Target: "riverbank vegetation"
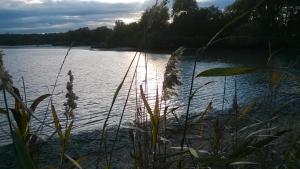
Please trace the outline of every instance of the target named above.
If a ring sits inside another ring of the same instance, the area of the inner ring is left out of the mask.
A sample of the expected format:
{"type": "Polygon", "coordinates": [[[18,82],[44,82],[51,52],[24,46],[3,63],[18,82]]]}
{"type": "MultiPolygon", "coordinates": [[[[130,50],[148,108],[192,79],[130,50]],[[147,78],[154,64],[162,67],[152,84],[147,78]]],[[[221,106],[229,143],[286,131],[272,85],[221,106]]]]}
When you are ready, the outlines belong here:
{"type": "MultiPolygon", "coordinates": [[[[199,43],[195,39],[195,44],[202,45],[195,54],[192,68],[190,87],[184,110],[179,117],[176,111],[181,105],[172,106],[168,104],[169,98],[176,97],[177,88],[181,85],[178,67],[180,60],[185,48],[180,47],[171,55],[165,69],[162,94],[156,88],[154,103],[150,103],[148,94],[147,79],[147,51],[151,45],[153,38],[161,38],[156,34],[151,34],[157,30],[163,30],[161,25],[170,26],[166,18],[157,21],[162,11],[167,12],[165,1],[154,6],[145,12],[140,22],[145,21],[144,32],[140,37],[143,41],[144,51],[137,51],[134,56],[113,96],[110,108],[107,112],[105,120],[99,123],[100,128],[93,133],[86,136],[80,142],[76,142],[76,136],[72,134],[72,126],[76,116],[76,102],[81,93],[75,94],[72,87],[76,84],[76,79],[70,70],[68,74],[69,80],[66,85],[66,93],[65,112],[56,112],[52,100],[58,77],[54,83],[52,92],[37,98],[29,107],[25,98],[26,93],[25,89],[22,98],[19,90],[14,87],[11,77],[5,69],[2,59],[0,67],[1,87],[5,103],[4,107],[0,109],[2,114],[6,116],[12,138],[14,155],[17,165],[12,164],[13,167],[30,169],[37,168],[124,168],[145,169],[186,168],[241,169],[296,169],[300,167],[300,142],[298,98],[287,100],[277,98],[280,86],[285,81],[299,80],[299,76],[288,72],[297,64],[298,59],[286,67],[274,67],[271,62],[278,51],[271,48],[285,42],[274,41],[272,37],[279,33],[278,29],[273,25],[279,20],[278,13],[266,20],[262,20],[260,24],[267,24],[266,28],[273,28],[277,31],[265,32],[267,36],[268,55],[265,56],[265,64],[251,67],[225,67],[206,70],[202,72],[196,72],[199,57],[203,56],[208,48],[229,37],[237,38],[234,24],[239,28],[255,22],[259,22],[263,15],[257,12],[273,9],[273,5],[288,4],[295,1],[275,1],[261,0],[256,2],[243,0],[237,2],[227,9],[236,15],[222,25],[208,30],[215,32],[208,35],[206,43],[199,43]],[[194,79],[218,76],[224,77],[224,89],[223,104],[225,103],[226,79],[262,71],[267,82],[265,97],[242,105],[238,104],[238,92],[236,82],[231,109],[214,110],[212,100],[204,110],[195,114],[191,114],[190,109],[194,96],[200,94],[199,89],[209,85],[214,82],[212,81],[196,87],[194,79]],[[115,102],[121,90],[125,90],[123,84],[126,79],[130,79],[130,86],[128,90],[123,109],[119,111],[119,120],[115,126],[108,126],[115,102]],[[133,122],[124,126],[123,117],[131,92],[135,92],[136,107],[134,112],[135,118],[133,122]],[[49,100],[49,105],[45,113],[50,113],[53,120],[52,124],[47,124],[43,119],[39,119],[33,114],[40,101],[49,100]],[[30,123],[33,118],[42,126],[47,125],[53,129],[53,134],[46,141],[39,139],[40,128],[32,129],[30,123]],[[145,79],[143,84],[137,84],[137,68],[141,57],[145,57],[145,79]],[[6,93],[14,97],[15,108],[8,107],[6,93]],[[83,154],[74,153],[71,149],[84,149],[86,145],[90,145],[83,154]],[[55,142],[56,146],[54,153],[46,145],[55,142]],[[230,32],[234,33],[233,36],[219,36],[230,32]],[[245,11],[239,13],[240,7],[245,7],[245,11]],[[134,74],[130,78],[129,71],[133,70],[134,74]],[[277,16],[275,21],[270,18],[277,16]],[[49,160],[51,155],[55,160],[49,160]],[[120,142],[125,138],[126,142],[120,142]]],[[[188,19],[181,19],[202,10],[198,8],[193,1],[183,1],[177,0],[173,5],[174,24],[177,19],[185,23],[188,19]],[[188,6],[179,2],[190,2],[188,6]]],[[[61,75],[61,71],[70,50],[70,46],[59,68],[57,77],[61,75]]],[[[121,24],[116,30],[126,28],[130,25],[121,24]]],[[[297,35],[291,30],[286,37],[297,35]]],[[[195,29],[192,25],[181,29],[195,29]]],[[[286,6],[281,6],[281,12],[285,11],[286,6]]],[[[293,93],[300,93],[299,89],[294,89],[293,93]]]]}

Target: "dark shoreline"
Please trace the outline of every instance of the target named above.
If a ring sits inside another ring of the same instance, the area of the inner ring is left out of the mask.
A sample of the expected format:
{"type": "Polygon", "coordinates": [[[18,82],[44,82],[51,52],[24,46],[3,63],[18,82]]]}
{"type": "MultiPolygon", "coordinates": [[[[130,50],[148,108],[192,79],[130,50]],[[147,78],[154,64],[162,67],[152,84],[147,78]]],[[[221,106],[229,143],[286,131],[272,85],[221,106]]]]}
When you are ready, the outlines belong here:
{"type": "MultiPolygon", "coordinates": [[[[240,64],[250,66],[264,66],[268,60],[269,54],[269,49],[257,48],[241,48],[237,49],[233,48],[227,48],[211,47],[206,50],[202,55],[198,57],[198,61],[210,62],[211,61],[221,61],[223,62],[240,64]]],[[[300,49],[296,48],[274,48],[272,53],[272,61],[275,67],[278,66],[282,66],[282,63],[285,67],[290,63],[298,60],[300,49]]],[[[99,51],[104,51],[127,52],[144,52],[144,50],[133,48],[128,47],[108,48],[93,48],[90,46],[73,46],[73,48],[80,48],[88,50],[99,51]]],[[[0,51],[2,47],[3,48],[17,48],[21,47],[36,48],[42,47],[51,48],[68,48],[69,46],[40,45],[29,45],[1,46],[0,44],[0,51]]],[[[178,59],[182,60],[194,60],[198,49],[194,48],[185,48],[183,55],[178,59]]],[[[163,54],[170,55],[176,50],[148,50],[147,52],[150,54],[163,54]]],[[[300,63],[297,63],[293,68],[300,69],[300,63]]]]}
{"type": "MultiPolygon", "coordinates": [[[[210,52],[213,51],[220,51],[243,52],[245,51],[250,52],[262,52],[266,53],[270,52],[267,50],[269,50],[267,46],[255,47],[250,46],[246,47],[215,47],[211,46],[213,47],[208,47],[206,51],[210,52]]],[[[90,48],[91,50],[112,51],[139,51],[143,52],[146,50],[141,48],[136,48],[124,46],[118,47],[94,47],[91,45],[73,45],[73,47],[84,48],[90,48]]],[[[0,45],[0,48],[4,47],[7,48],[28,47],[70,47],[70,45],[64,45],[46,44],[42,44],[38,45],[32,44],[34,45],[0,45]]],[[[173,48],[175,49],[147,49],[146,51],[150,53],[170,54],[174,52],[177,48],[173,48]]],[[[184,56],[185,55],[194,55],[200,52],[196,52],[202,47],[197,48],[181,46],[185,48],[184,56]]],[[[273,51],[278,50],[286,49],[287,50],[296,50],[300,52],[300,48],[290,47],[277,47],[272,49],[273,51]]],[[[178,48],[180,47],[179,45],[178,48]]]]}

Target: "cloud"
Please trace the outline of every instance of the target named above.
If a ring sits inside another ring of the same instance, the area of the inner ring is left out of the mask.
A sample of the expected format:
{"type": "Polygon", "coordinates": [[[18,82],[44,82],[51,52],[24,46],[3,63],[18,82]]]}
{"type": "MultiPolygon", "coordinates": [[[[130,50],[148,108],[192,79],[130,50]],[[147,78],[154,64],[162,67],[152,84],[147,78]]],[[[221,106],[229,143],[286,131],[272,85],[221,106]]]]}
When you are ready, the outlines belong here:
{"type": "MultiPolygon", "coordinates": [[[[83,27],[95,28],[101,26],[106,26],[113,27],[115,20],[121,19],[128,22],[136,21],[140,18],[142,11],[154,4],[155,0],[76,0],[0,0],[0,33],[38,33],[61,32],[72,30],[83,27]]],[[[228,2],[225,1],[234,1],[232,0],[200,0],[198,2],[200,6],[208,6],[211,4],[216,4],[222,6],[228,2]]]]}
{"type": "Polygon", "coordinates": [[[59,32],[75,29],[88,26],[92,28],[105,25],[108,26],[112,26],[115,20],[121,18],[133,20],[138,20],[142,12],[142,6],[130,3],[105,3],[93,1],[74,1],[66,0],[62,1],[44,0],[42,4],[35,0],[33,1],[8,0],[0,1],[0,33],[36,33],[59,32]]]}

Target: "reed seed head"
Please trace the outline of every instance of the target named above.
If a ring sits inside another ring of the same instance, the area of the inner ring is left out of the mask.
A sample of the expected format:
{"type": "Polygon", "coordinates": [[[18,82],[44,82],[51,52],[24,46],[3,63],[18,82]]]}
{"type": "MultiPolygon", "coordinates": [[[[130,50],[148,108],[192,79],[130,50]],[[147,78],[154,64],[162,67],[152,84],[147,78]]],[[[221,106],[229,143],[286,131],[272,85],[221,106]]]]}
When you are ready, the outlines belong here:
{"type": "Polygon", "coordinates": [[[163,94],[162,96],[164,100],[168,99],[172,96],[177,95],[177,93],[175,90],[175,86],[181,85],[181,83],[178,77],[178,74],[179,70],[177,69],[178,59],[183,54],[184,50],[184,48],[182,47],[180,47],[172,54],[168,61],[165,71],[164,75],[163,90],[163,94]]]}
{"type": "Polygon", "coordinates": [[[11,76],[5,68],[3,61],[3,58],[2,58],[4,54],[3,53],[0,49],[0,89],[7,88],[9,86],[11,86],[12,82],[13,84],[12,78],[11,76]]]}
{"type": "Polygon", "coordinates": [[[69,81],[68,81],[66,86],[67,92],[65,97],[67,98],[67,102],[64,103],[65,109],[65,115],[68,117],[74,118],[74,114],[73,110],[77,108],[77,105],[76,100],[78,100],[78,98],[74,92],[73,89],[73,85],[74,77],[70,69],[68,73],[69,79],[69,81]]]}

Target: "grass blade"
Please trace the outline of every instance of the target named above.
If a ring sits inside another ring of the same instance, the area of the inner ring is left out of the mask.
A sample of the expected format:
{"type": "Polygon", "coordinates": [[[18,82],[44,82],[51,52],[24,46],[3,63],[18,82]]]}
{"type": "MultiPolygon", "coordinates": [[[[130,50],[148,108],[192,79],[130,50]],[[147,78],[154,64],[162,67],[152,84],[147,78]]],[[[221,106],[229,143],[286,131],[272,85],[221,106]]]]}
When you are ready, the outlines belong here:
{"type": "Polygon", "coordinates": [[[239,162],[233,162],[229,164],[231,165],[257,165],[257,163],[248,161],[237,161],[239,162]]]}
{"type": "Polygon", "coordinates": [[[132,126],[124,125],[122,125],[122,128],[128,129],[141,132],[143,133],[146,132],[146,131],[140,128],[132,126]]]}
{"type": "Polygon", "coordinates": [[[64,142],[64,138],[61,125],[59,121],[59,119],[56,112],[54,105],[51,103],[51,108],[52,112],[51,110],[53,116],[55,127],[58,133],[61,143],[62,145],[64,142]]]}
{"type": "Polygon", "coordinates": [[[142,85],[140,85],[140,90],[141,96],[147,110],[147,111],[150,115],[151,117],[152,115],[152,111],[148,102],[146,98],[143,90],[142,85]]]}
{"type": "Polygon", "coordinates": [[[206,77],[223,76],[232,76],[246,74],[252,73],[256,71],[257,69],[258,68],[248,67],[232,67],[228,68],[214,68],[206,70],[198,74],[196,77],[206,77]]]}
{"type": "Polygon", "coordinates": [[[66,154],[63,155],[71,162],[79,169],[83,169],[82,168],[79,163],[68,155],[66,154]]]}
{"type": "Polygon", "coordinates": [[[0,114],[5,114],[6,116],[7,113],[5,109],[4,108],[0,108],[0,114]]]}
{"type": "Polygon", "coordinates": [[[189,150],[189,151],[191,154],[192,155],[196,158],[199,158],[199,156],[196,150],[190,147],[189,150]]]}
{"type": "Polygon", "coordinates": [[[20,168],[25,169],[33,169],[35,168],[31,157],[29,153],[27,148],[24,143],[18,136],[15,131],[12,132],[12,137],[14,142],[15,152],[16,150],[17,161],[20,168]]]}
{"type": "Polygon", "coordinates": [[[159,110],[160,112],[159,107],[159,100],[158,89],[156,89],[156,98],[155,105],[153,113],[154,118],[153,116],[153,118],[154,122],[153,120],[153,126],[152,139],[153,139],[152,141],[153,145],[156,145],[158,136],[159,124],[159,117],[160,115],[159,110]]]}
{"type": "Polygon", "coordinates": [[[71,132],[73,125],[74,121],[72,120],[66,131],[65,136],[65,144],[67,144],[69,140],[71,133],[71,132]]]}
{"type": "Polygon", "coordinates": [[[45,94],[41,96],[40,96],[36,99],[35,99],[30,107],[30,108],[32,111],[33,112],[34,112],[40,102],[41,102],[50,96],[52,95],[50,94],[45,94]]]}

